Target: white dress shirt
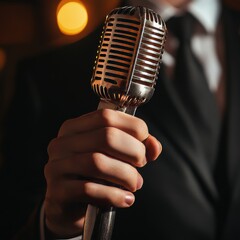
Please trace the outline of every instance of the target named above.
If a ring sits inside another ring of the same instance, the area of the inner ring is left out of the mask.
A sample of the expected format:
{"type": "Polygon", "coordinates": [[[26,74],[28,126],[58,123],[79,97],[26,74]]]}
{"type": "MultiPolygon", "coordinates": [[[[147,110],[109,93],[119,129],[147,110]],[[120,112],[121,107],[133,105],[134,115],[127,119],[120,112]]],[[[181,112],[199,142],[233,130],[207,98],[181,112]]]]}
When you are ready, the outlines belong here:
{"type": "MultiPolygon", "coordinates": [[[[221,66],[218,56],[216,48],[216,40],[215,36],[219,18],[220,14],[220,5],[218,0],[193,0],[183,9],[176,8],[168,4],[166,0],[149,0],[148,7],[150,3],[150,5],[163,19],[165,21],[176,15],[180,15],[186,11],[187,11],[193,15],[205,29],[205,33],[196,33],[191,40],[191,44],[193,52],[199,60],[202,65],[204,69],[210,90],[215,91],[217,90],[219,84],[219,80],[222,73],[221,66]]],[[[173,66],[175,62],[174,57],[165,50],[163,57],[163,63],[167,66],[173,66]]],[[[129,0],[130,4],[136,6],[144,3],[147,0],[129,0]]]]}

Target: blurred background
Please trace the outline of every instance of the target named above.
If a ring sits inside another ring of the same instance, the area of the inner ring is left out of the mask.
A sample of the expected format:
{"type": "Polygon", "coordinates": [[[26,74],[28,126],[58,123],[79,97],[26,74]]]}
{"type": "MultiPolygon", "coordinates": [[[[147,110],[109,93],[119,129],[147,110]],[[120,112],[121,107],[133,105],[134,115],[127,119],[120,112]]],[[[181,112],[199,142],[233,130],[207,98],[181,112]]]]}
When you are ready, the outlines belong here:
{"type": "MultiPolygon", "coordinates": [[[[77,41],[91,32],[100,22],[101,24],[109,11],[119,4],[120,0],[0,0],[0,142],[1,144],[2,121],[10,99],[14,91],[14,76],[17,63],[24,58],[38,54],[44,51],[77,41]]],[[[224,0],[229,7],[240,10],[240,0],[224,0]]],[[[1,158],[0,163],[1,166],[1,158]]]]}
{"type": "MultiPolygon", "coordinates": [[[[14,76],[16,67],[19,61],[23,59],[57,47],[75,42],[87,35],[98,25],[103,22],[108,12],[118,4],[121,0],[0,0],[0,144],[2,133],[2,122],[9,102],[14,91],[14,76]]],[[[2,161],[0,156],[0,167],[2,161]]]]}
{"type": "Polygon", "coordinates": [[[42,51],[76,41],[80,39],[92,31],[100,23],[104,20],[106,14],[117,4],[118,0],[72,0],[74,1],[66,0],[0,0],[0,92],[0,101],[1,117],[11,94],[15,67],[18,61],[25,57],[37,54],[42,51]]]}

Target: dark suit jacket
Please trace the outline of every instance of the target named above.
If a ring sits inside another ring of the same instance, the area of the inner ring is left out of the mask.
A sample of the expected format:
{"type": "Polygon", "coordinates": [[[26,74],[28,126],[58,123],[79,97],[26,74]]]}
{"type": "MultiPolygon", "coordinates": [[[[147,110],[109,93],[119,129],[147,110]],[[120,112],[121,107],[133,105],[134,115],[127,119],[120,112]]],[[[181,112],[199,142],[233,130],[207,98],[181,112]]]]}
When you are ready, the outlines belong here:
{"type": "MultiPolygon", "coordinates": [[[[240,15],[236,12],[224,8],[222,20],[224,25],[224,37],[226,45],[227,84],[227,111],[223,119],[217,114],[201,132],[206,142],[202,143],[199,139],[199,132],[192,128],[192,121],[184,112],[183,106],[172,92],[170,83],[164,76],[162,67],[155,94],[150,102],[138,109],[137,115],[142,118],[148,123],[150,130],[163,144],[163,153],[158,161],[152,163],[140,170],[145,180],[142,190],[137,192],[135,205],[128,209],[119,209],[117,213],[113,239],[118,240],[128,239],[145,240],[151,239],[172,240],[207,240],[220,239],[233,240],[240,239],[240,141],[240,38],[239,34],[240,24],[240,15]],[[211,154],[207,155],[202,148],[204,144],[210,146],[211,154]],[[220,174],[215,174],[219,166],[219,170],[220,174]]],[[[26,61],[20,65],[16,81],[16,90],[6,122],[4,148],[6,163],[1,174],[1,189],[4,193],[1,198],[1,213],[2,239],[7,239],[20,227],[26,225],[27,219],[35,205],[43,198],[45,186],[43,174],[43,168],[48,158],[46,150],[50,139],[55,137],[60,126],[64,120],[75,117],[96,109],[99,100],[92,92],[90,85],[93,64],[99,39],[100,28],[92,34],[79,42],[26,61]]],[[[38,231],[38,214],[30,227],[26,228],[28,235],[19,239],[37,239],[38,231]]],[[[210,107],[214,105],[211,98],[209,103],[210,107]]]]}

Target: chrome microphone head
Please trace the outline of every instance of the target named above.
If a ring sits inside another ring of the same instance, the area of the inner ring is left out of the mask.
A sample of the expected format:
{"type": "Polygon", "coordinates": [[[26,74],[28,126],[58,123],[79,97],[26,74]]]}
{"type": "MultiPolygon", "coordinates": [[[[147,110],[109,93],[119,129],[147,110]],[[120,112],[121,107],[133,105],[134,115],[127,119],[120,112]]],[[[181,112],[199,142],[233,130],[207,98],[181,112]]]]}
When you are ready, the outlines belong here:
{"type": "Polygon", "coordinates": [[[166,26],[161,17],[152,10],[144,7],[139,6],[137,7],[125,7],[114,9],[107,17],[103,30],[93,72],[91,83],[94,92],[98,94],[102,100],[115,104],[120,108],[127,107],[136,107],[143,103],[147,102],[152,96],[158,75],[166,37],[166,26]]]}

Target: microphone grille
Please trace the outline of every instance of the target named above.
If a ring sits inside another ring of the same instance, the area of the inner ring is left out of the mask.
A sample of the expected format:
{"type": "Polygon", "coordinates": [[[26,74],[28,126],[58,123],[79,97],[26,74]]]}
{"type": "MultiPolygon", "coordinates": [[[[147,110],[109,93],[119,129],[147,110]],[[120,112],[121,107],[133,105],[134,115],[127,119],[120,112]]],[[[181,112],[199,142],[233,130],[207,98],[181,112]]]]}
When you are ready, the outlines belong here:
{"type": "Polygon", "coordinates": [[[156,80],[158,75],[165,42],[166,28],[165,24],[159,15],[151,10],[144,7],[125,7],[115,9],[107,16],[96,58],[92,80],[92,89],[102,98],[117,102],[128,104],[131,102],[138,105],[148,100],[153,93],[156,80]]]}
{"type": "Polygon", "coordinates": [[[142,34],[142,38],[139,45],[137,58],[136,61],[135,68],[133,72],[133,81],[141,84],[145,84],[152,87],[156,84],[156,80],[159,73],[160,66],[162,59],[163,52],[166,35],[166,27],[160,16],[151,10],[144,8],[140,8],[140,10],[145,19],[145,25],[142,34]]]}

